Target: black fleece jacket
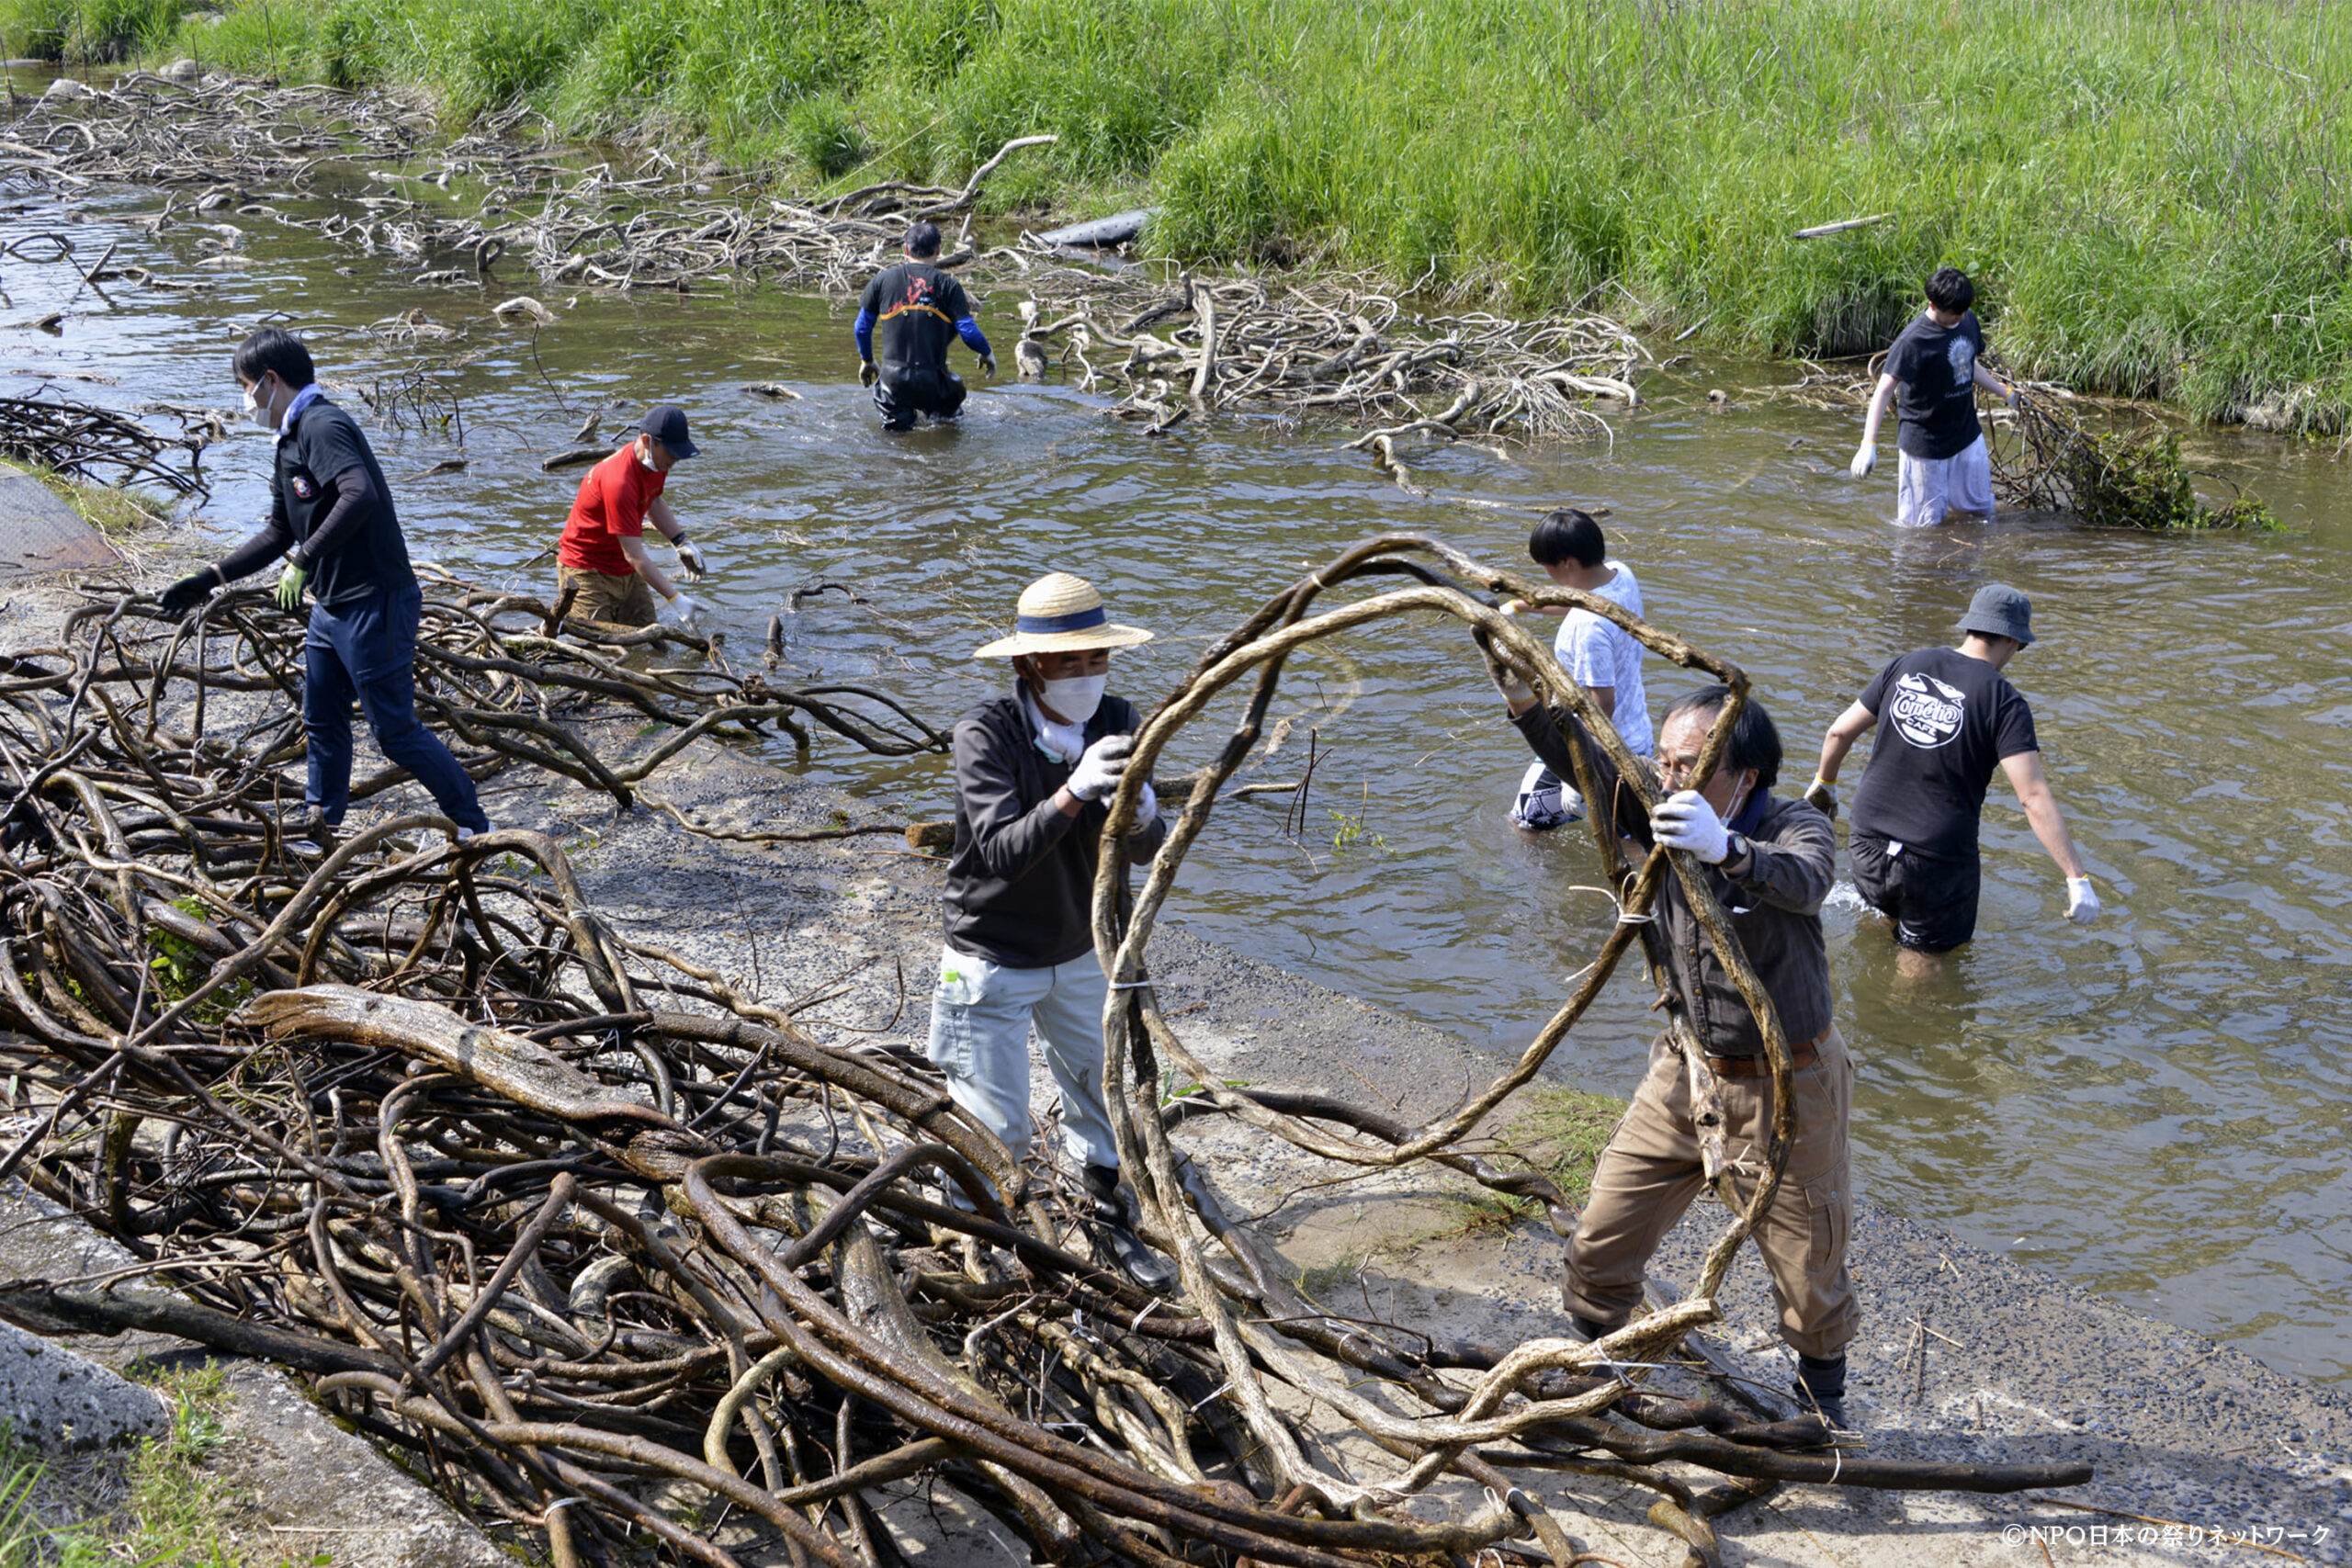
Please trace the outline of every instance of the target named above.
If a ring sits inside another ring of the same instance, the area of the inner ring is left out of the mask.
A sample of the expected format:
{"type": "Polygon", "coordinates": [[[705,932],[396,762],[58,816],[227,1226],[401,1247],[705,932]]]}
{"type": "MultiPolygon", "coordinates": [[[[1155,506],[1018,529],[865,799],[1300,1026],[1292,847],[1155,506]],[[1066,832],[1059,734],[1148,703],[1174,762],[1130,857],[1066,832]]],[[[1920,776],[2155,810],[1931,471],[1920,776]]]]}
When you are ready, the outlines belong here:
{"type": "MultiPolygon", "coordinates": [[[[1819,908],[1833,885],[1835,838],[1830,820],[1809,804],[1766,796],[1744,808],[1735,825],[1751,845],[1752,856],[1738,877],[1711,867],[1706,875],[1792,1047],[1812,1042],[1832,1022],[1832,999],[1819,908]]],[[[1700,1041],[1709,1054],[1728,1058],[1758,1056],[1764,1053],[1760,1030],[1692,912],[1678,877],[1668,876],[1654,908],[1669,952],[1669,967],[1700,1041]]],[[[1567,710],[1537,705],[1514,721],[1536,756],[1566,781],[1577,778],[1565,738],[1572,735],[1582,745],[1603,803],[1599,808],[1623,835],[1646,848],[1652,841],[1649,824],[1606,756],[1567,710]]]]}
{"type": "MultiPolygon", "coordinates": [[[[1017,692],[985,702],[959,719],[952,735],[957,795],[955,837],[944,897],[946,939],[956,950],[1010,968],[1041,968],[1067,962],[1092,949],[1091,911],[1101,831],[1108,815],[1108,801],[1086,802],[1075,817],[1063,814],[1053,799],[1074,768],[1040,750],[1017,692]]],[[[1083,732],[1088,746],[1107,735],[1133,733],[1140,725],[1136,711],[1127,700],[1107,694],[1083,732]]],[[[1164,817],[1126,840],[1130,863],[1147,864],[1165,840],[1168,829],[1164,817]]]]}

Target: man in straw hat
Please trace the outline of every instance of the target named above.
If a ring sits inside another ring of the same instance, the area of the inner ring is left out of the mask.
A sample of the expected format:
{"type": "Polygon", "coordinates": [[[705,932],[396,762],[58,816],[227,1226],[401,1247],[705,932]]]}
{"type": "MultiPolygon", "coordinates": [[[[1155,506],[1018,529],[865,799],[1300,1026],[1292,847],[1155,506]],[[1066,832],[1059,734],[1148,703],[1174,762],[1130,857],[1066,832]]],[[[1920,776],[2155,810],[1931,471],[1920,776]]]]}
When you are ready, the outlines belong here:
{"type": "MultiPolygon", "coordinates": [[[[1121,1189],[1118,1151],[1104,1099],[1102,1021],[1108,986],[1093,948],[1091,910],[1101,835],[1139,721],[1132,704],[1106,694],[1111,649],[1148,641],[1151,632],[1110,622],[1098,592],[1086,581],[1059,571],[1035,581],[1019,598],[1015,633],[978,649],[975,658],[1011,658],[1018,686],[964,715],[952,734],[957,803],[945,894],[945,942],[927,1054],[945,1075],[951,1095],[1022,1160],[1031,1148],[1028,1038],[1033,1023],[1062,1100],[1063,1136],[1121,1267],[1146,1289],[1170,1289],[1174,1269],[1135,1235],[1131,1194],[1121,1189]]],[[[1134,863],[1148,863],[1167,837],[1152,791],[1145,785],[1126,850],[1134,863]]]]}
{"type": "Polygon", "coordinates": [[[2067,879],[2066,919],[2087,922],[2101,905],[2044,774],[2030,705],[2001,671],[2033,639],[2029,596],[1997,582],[1980,588],[1960,623],[1961,645],[1909,653],[1890,662],[1826,731],[1808,799],[1828,813],[1836,811],[1835,782],[1848,752],[1865,732],[1880,730],[1854,803],[1849,852],[1857,887],[1866,903],[1894,920],[1899,966],[1908,975],[1930,968],[1927,956],[1947,952],[1973,939],[1981,884],[1978,839],[1982,806],[1996,766],[2006,774],[2035,834],[2067,879]]]}

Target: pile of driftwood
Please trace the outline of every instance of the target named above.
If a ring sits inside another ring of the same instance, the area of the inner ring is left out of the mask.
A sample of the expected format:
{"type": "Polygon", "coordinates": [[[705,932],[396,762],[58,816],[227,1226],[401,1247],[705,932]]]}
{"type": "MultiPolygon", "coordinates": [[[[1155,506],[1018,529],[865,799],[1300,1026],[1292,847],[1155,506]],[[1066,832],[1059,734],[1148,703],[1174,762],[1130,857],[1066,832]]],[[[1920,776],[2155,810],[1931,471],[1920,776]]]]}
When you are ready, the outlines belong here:
{"type": "MultiPolygon", "coordinates": [[[[514,139],[510,124],[427,151],[428,119],[392,98],[131,73],[113,86],[38,99],[0,141],[0,169],[69,187],[104,179],[154,185],[173,193],[157,226],[194,226],[232,266],[248,240],[232,215],[311,229],[358,252],[392,257],[413,268],[413,281],[482,294],[492,311],[475,324],[540,328],[559,318],[541,301],[502,282],[502,273],[538,288],[687,290],[708,279],[742,277],[852,294],[890,260],[913,218],[962,223],[946,260],[1000,294],[1016,292],[1022,326],[1012,356],[1024,375],[1042,378],[1056,362],[1082,387],[1118,393],[1117,416],[1161,433],[1196,411],[1235,403],[1386,425],[1380,436],[1487,434],[1552,440],[1606,431],[1594,404],[1631,406],[1646,351],[1623,325],[1582,313],[1529,321],[1480,313],[1417,313],[1372,279],[1345,276],[1173,278],[1162,270],[1070,264],[1068,252],[1033,243],[974,244],[973,215],[984,181],[1006,158],[1054,137],[1015,138],[957,188],[888,182],[821,199],[785,200],[752,182],[692,173],[655,148],[631,171],[559,159],[514,139]],[[377,190],[315,209],[333,164],[343,191],[355,166],[377,190]]],[[[401,341],[459,335],[451,323],[409,321],[401,341]]]]}
{"type": "Polygon", "coordinates": [[[217,427],[209,422],[193,423],[180,437],[166,437],[124,413],[62,398],[40,395],[45,388],[28,397],[0,397],[0,455],[90,482],[123,485],[153,484],[178,495],[209,491],[199,467],[201,451],[217,427]]]}
{"type": "Polygon", "coordinates": [[[2200,502],[2182,456],[2178,432],[2147,421],[2111,430],[2095,430],[2072,411],[2043,398],[2021,402],[1993,447],[1995,490],[2001,503],[2011,508],[2073,513],[2093,525],[2152,530],[2199,529],[2267,531],[2281,526],[2274,513],[2257,498],[2240,495],[2220,504],[2200,502]]]}
{"type": "MultiPolygon", "coordinates": [[[[1098,948],[1122,982],[1107,1019],[1114,1112],[1149,1239],[1179,1259],[1182,1289],[1157,1298],[1104,1265],[1088,1204],[1043,1160],[1018,1167],[910,1053],[822,1044],[780,1007],[600,919],[552,840],[510,829],[458,842],[446,819],[404,815],[356,826],[323,857],[293,852],[276,828],[296,717],[282,663],[291,630],[241,596],[180,626],[128,600],[77,616],[60,645],[0,663],[0,1044],[19,1118],[0,1165],[117,1238],[169,1292],[113,1279],[0,1284],[0,1317],[49,1333],[158,1330],[293,1368],[358,1428],[405,1452],[456,1501],[560,1563],[899,1563],[902,1531],[998,1529],[1052,1563],[1373,1565],[1600,1562],[1569,1532],[1589,1500],[1630,1481],[1659,1495],[1652,1517],[1716,1561],[1711,1517],[1788,1480],[1850,1486],[2002,1490],[2081,1482],[2088,1467],[1919,1463],[1849,1455],[1816,1418],[1759,1418],[1729,1382],[1667,1387],[1648,1370],[1717,1311],[1712,1294],[1778,1177],[1790,1129],[1776,1128],[1768,1177],[1740,1201],[1691,1296],[1598,1343],[1465,1344],[1320,1304],[1177,1145],[1188,1121],[1224,1114],[1347,1167],[1435,1166],[1574,1217],[1548,1180],[1465,1141],[1474,1124],[1533,1074],[1633,942],[1663,877],[1686,877],[1733,972],[1754,984],[1693,869],[1659,854],[1618,873],[1626,910],[1583,984],[1512,1070],[1454,1113],[1416,1128],[1329,1098],[1218,1084],[1159,1011],[1142,958],[1160,908],[1222,785],[1253,748],[1288,655],[1317,638],[1435,611],[1580,713],[1582,696],[1491,595],[1614,608],[1489,570],[1423,539],[1368,544],[1291,587],[1212,650],[1140,733],[1144,766],[1222,691],[1252,684],[1239,728],[1187,791],[1183,819],[1136,896],[1109,869],[1095,901],[1098,948]],[[1406,583],[1327,609],[1324,596],[1378,574],[1406,583]],[[1205,1092],[1162,1100],[1161,1060],[1193,1075],[1205,1092]]],[[[626,774],[551,734],[563,705],[589,693],[680,719],[711,676],[650,670],[495,627],[515,602],[443,595],[419,676],[460,749],[506,746],[609,788],[626,774]]],[[[1652,649],[1745,687],[1738,671],[1635,622],[1652,649]]],[[[1755,998],[1786,1107],[1788,1051],[1767,1001],[1755,998]]],[[[1130,783],[1105,832],[1115,839],[1137,803],[1130,783]]]]}

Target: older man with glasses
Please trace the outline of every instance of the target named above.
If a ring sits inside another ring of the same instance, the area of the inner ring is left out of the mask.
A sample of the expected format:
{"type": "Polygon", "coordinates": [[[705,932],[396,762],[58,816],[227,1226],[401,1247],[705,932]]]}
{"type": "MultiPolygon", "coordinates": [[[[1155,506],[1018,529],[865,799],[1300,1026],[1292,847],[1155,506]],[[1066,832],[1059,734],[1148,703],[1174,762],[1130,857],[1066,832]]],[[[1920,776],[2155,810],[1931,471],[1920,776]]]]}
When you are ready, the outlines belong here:
{"type": "MultiPolygon", "coordinates": [[[[1751,698],[1734,723],[1723,761],[1701,787],[1690,787],[1707,734],[1731,694],[1719,684],[1687,694],[1668,708],[1658,730],[1655,771],[1669,795],[1646,818],[1590,732],[1564,707],[1544,707],[1516,673],[1497,663],[1494,677],[1532,752],[1563,779],[1577,776],[1570,747],[1582,751],[1597,792],[1589,807],[1602,830],[1693,856],[1771,1003],[1792,1051],[1797,1122],[1779,1190],[1753,1233],[1775,1291],[1781,1335],[1797,1355],[1796,1388],[1833,1427],[1845,1425],[1846,1347],[1857,1334],[1860,1314],[1845,1265],[1851,1211],[1848,1135],[1853,1070],[1835,1021],[1819,907],[1832,886],[1835,843],[1831,821],[1811,804],[1773,797],[1782,746],[1768,712],[1751,698]]],[[[1669,1032],[1656,1038],[1644,1080],[1596,1165],[1588,1203],[1566,1253],[1562,1299],[1580,1337],[1596,1338],[1624,1325],[1640,1303],[1646,1263],[1705,1183],[1693,1083],[1712,1084],[1721,1104],[1733,1186],[1754,1190],[1772,1120],[1773,1082],[1758,1023],[1699,924],[1679,876],[1668,876],[1652,906],[1657,946],[1703,1059],[1688,1061],[1669,1032]]]]}

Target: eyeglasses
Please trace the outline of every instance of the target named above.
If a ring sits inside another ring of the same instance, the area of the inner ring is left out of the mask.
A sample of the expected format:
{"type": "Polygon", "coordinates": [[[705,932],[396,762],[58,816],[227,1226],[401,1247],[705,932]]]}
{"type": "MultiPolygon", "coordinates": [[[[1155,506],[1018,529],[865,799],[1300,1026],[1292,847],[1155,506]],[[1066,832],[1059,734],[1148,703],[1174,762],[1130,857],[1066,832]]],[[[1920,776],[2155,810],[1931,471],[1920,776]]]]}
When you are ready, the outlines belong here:
{"type": "Polygon", "coordinates": [[[1657,771],[1662,782],[1676,784],[1690,777],[1695,771],[1699,759],[1695,754],[1687,758],[1673,758],[1660,753],[1654,760],[1657,771]]]}

